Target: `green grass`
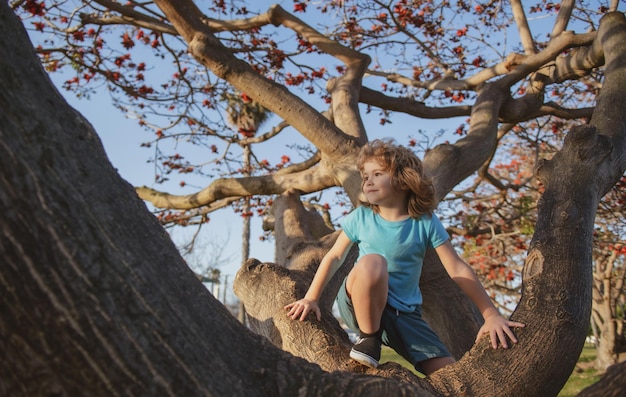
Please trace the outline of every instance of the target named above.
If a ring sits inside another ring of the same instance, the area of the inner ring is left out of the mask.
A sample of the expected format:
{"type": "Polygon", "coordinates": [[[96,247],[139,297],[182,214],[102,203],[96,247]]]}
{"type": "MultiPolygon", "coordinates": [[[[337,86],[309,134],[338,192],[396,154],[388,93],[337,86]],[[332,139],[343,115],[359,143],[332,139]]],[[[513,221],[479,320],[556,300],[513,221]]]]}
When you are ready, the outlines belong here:
{"type": "MultiPolygon", "coordinates": [[[[576,396],[580,391],[598,381],[601,378],[597,371],[593,368],[592,364],[596,357],[596,352],[593,345],[585,345],[582,352],[577,365],[564,387],[558,395],[558,397],[569,397],[576,396]]],[[[380,363],[391,361],[396,362],[405,367],[420,375],[410,364],[391,349],[383,345],[380,363]]]]}
{"type": "Polygon", "coordinates": [[[565,385],[557,397],[569,397],[576,396],[581,391],[587,387],[595,383],[600,379],[601,375],[594,369],[592,364],[596,357],[596,351],[594,345],[585,345],[578,360],[578,364],[565,385]]]}
{"type": "Polygon", "coordinates": [[[414,369],[412,365],[399,355],[395,351],[388,347],[383,345],[381,352],[381,358],[380,363],[389,362],[394,362],[398,363],[404,367],[407,368],[417,374],[420,373],[414,369]]]}

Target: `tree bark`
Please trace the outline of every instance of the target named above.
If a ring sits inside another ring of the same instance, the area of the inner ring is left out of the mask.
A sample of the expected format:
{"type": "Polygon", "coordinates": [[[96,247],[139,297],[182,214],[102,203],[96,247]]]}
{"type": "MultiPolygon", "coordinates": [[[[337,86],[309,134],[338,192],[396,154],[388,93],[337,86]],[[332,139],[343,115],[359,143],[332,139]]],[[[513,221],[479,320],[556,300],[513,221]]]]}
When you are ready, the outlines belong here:
{"type": "MultiPolygon", "coordinates": [[[[524,273],[524,295],[513,317],[528,326],[518,333],[520,344],[511,350],[491,350],[484,338],[455,364],[426,379],[418,379],[392,363],[367,372],[344,358],[350,343],[327,310],[350,261],[326,290],[323,321],[288,322],[281,305],[301,295],[315,267],[333,239],[332,235],[313,243],[302,237],[294,238],[287,261],[303,267],[291,269],[251,260],[238,276],[237,289],[254,314],[255,329],[269,331],[271,341],[307,359],[303,360],[277,348],[236,321],[189,270],[164,230],[110,163],[92,126],[69,106],[56,91],[36,57],[24,30],[4,1],[0,5],[0,258],[0,311],[0,394],[16,396],[61,395],[119,396],[149,395],[180,396],[286,396],[475,395],[486,396],[555,395],[573,368],[584,339],[590,308],[590,247],[594,213],[598,200],[626,170],[624,95],[624,15],[616,14],[604,21],[598,35],[605,50],[607,77],[594,119],[599,123],[573,131],[559,156],[546,163],[540,173],[546,187],[537,232],[524,273]],[[337,357],[325,362],[319,357],[337,357]]],[[[290,197],[283,214],[298,203],[290,197]]]]}
{"type": "Polygon", "coordinates": [[[124,396],[144,395],[175,396],[226,395],[230,396],[295,395],[345,395],[418,394],[413,387],[355,374],[328,374],[319,367],[281,351],[240,325],[202,285],[187,266],[158,222],[110,163],[92,126],[70,107],[57,92],[36,57],[26,33],[6,2],[0,3],[0,231],[0,256],[3,262],[0,271],[0,395],[21,396],[57,395],[124,396]]]}
{"type": "MultiPolygon", "coordinates": [[[[473,343],[467,344],[468,336],[473,339],[477,325],[472,308],[456,306],[454,296],[460,294],[433,264],[430,257],[421,284],[424,290],[428,319],[443,337],[457,357],[463,355],[459,362],[440,371],[425,380],[442,395],[488,395],[509,396],[532,395],[556,395],[567,380],[576,363],[583,346],[588,326],[591,304],[591,239],[595,214],[599,199],[619,180],[626,166],[624,155],[625,117],[618,113],[625,98],[613,88],[626,85],[622,45],[626,36],[626,24],[622,14],[612,14],[604,18],[593,49],[604,48],[607,65],[606,87],[596,108],[591,125],[578,127],[572,130],[561,152],[551,160],[543,162],[537,174],[546,188],[539,205],[540,215],[524,271],[524,286],[522,298],[512,318],[526,324],[527,328],[516,331],[521,343],[510,350],[491,350],[485,338],[469,350],[473,343]],[[465,321],[450,312],[469,313],[465,321]]],[[[259,315],[264,325],[273,322],[279,326],[256,330],[268,336],[281,348],[305,358],[318,357],[316,362],[343,364],[345,357],[333,352],[320,356],[320,347],[311,342],[316,339],[336,339],[335,325],[329,311],[339,280],[334,280],[324,293],[322,307],[326,315],[321,324],[313,320],[307,322],[309,330],[302,330],[303,324],[286,319],[281,310],[283,305],[304,295],[316,267],[328,246],[321,250],[300,241],[292,245],[295,251],[302,254],[316,252],[315,258],[307,257],[308,261],[292,259],[284,263],[290,270],[271,264],[255,268],[252,276],[250,269],[241,269],[234,284],[244,287],[237,293],[245,303],[254,302],[253,316],[259,315]],[[295,295],[277,297],[276,303],[266,298],[259,306],[259,296],[268,296],[262,281],[258,282],[264,273],[272,273],[272,283],[284,285],[294,283],[295,295]]],[[[444,164],[458,164],[449,158],[463,159],[465,146],[479,139],[475,135],[459,146],[446,145],[430,152],[425,161],[439,188],[447,186],[441,179],[457,171],[446,168],[444,164]]],[[[503,103],[495,89],[485,88],[484,107],[497,109],[503,103]]],[[[494,128],[479,130],[485,152],[490,152],[484,139],[490,135],[494,128]]],[[[291,224],[287,227],[307,229],[307,224],[291,224]]],[[[297,201],[289,197],[290,208],[296,211],[297,201]]]]}
{"type": "Polygon", "coordinates": [[[580,394],[579,392],[578,397],[620,397],[626,395],[626,361],[621,363],[610,366],[602,379],[593,385],[585,389],[580,394]]]}

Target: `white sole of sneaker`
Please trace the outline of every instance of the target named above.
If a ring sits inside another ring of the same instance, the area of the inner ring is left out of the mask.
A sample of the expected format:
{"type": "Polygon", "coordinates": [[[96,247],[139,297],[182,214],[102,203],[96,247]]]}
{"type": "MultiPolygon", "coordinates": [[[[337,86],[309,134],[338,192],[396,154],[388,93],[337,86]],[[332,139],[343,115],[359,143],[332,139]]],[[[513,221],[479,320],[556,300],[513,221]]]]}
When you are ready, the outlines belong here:
{"type": "Polygon", "coordinates": [[[350,358],[362,364],[371,368],[375,368],[379,365],[378,361],[375,360],[369,356],[360,352],[351,349],[350,354],[350,358]]]}

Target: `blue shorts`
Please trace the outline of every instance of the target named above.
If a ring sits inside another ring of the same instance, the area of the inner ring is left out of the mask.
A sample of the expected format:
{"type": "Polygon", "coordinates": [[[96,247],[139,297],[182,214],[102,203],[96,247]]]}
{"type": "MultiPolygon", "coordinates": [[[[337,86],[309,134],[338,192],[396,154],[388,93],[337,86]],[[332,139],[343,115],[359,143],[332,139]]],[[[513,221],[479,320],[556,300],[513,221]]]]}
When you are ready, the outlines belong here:
{"type": "MultiPolygon", "coordinates": [[[[382,342],[394,350],[420,371],[420,362],[431,358],[451,356],[444,344],[421,316],[421,306],[417,307],[415,311],[407,313],[399,311],[387,304],[382,316],[381,325],[383,330],[382,337],[382,342]]],[[[337,297],[338,308],[342,318],[350,329],[356,332],[360,332],[354,311],[351,298],[347,297],[346,282],[345,278],[337,297]]]]}

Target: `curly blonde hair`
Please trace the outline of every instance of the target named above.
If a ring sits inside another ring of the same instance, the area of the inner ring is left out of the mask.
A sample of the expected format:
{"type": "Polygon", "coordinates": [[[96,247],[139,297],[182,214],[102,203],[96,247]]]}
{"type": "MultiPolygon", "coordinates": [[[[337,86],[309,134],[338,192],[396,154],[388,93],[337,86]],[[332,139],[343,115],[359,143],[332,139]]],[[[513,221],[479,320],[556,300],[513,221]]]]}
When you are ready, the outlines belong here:
{"type": "MultiPolygon", "coordinates": [[[[422,162],[410,149],[396,144],[393,139],[376,139],[362,147],[357,160],[358,169],[362,172],[365,163],[372,160],[376,160],[386,172],[391,173],[391,185],[393,189],[399,191],[405,189],[409,191],[408,213],[413,218],[418,218],[425,214],[431,215],[437,205],[433,183],[424,173],[422,162]]],[[[361,201],[362,205],[372,208],[375,212],[379,212],[378,205],[367,202],[361,201]]],[[[361,183],[361,189],[363,189],[364,183],[364,178],[361,183]]]]}

